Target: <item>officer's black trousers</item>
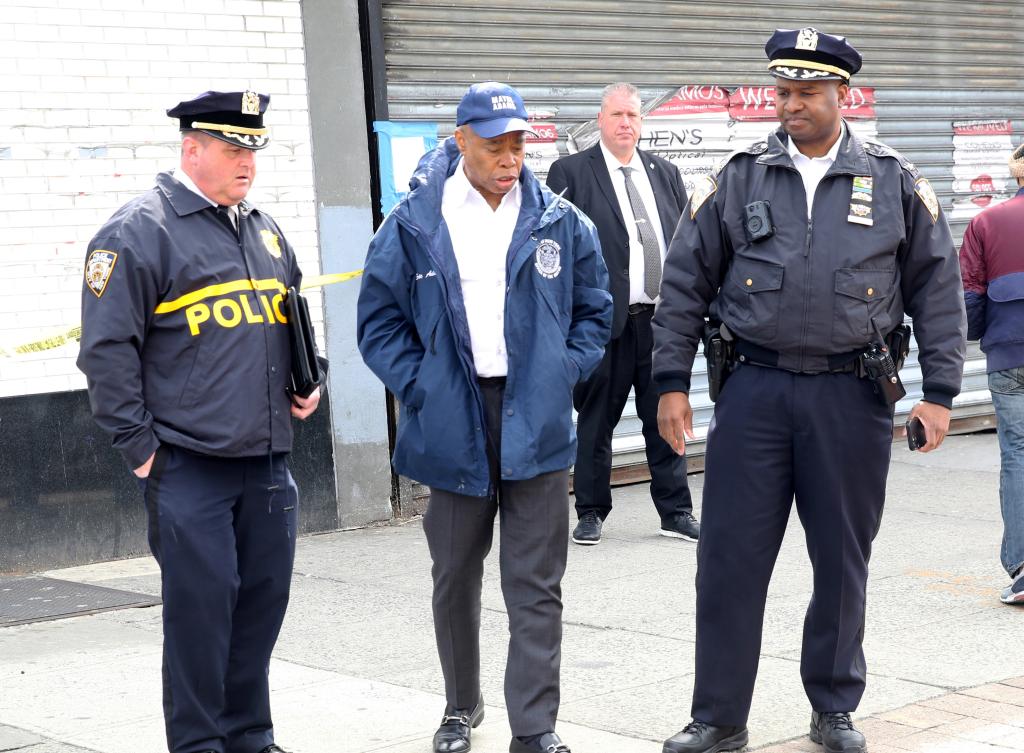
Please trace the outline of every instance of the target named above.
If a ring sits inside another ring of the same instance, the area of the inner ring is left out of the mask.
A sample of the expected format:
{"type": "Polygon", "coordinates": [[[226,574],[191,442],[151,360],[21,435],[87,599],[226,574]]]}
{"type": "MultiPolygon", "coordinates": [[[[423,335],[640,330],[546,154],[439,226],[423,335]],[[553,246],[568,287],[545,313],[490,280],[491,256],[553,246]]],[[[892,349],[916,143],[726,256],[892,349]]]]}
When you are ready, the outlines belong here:
{"type": "Polygon", "coordinates": [[[698,548],[696,673],[692,717],[718,726],[746,724],[758,665],[765,602],[769,581],[795,498],[813,570],[813,592],[804,623],[800,676],[814,711],[854,712],[865,687],[866,667],[862,648],[868,559],[881,519],[892,439],[892,416],[874,394],[870,383],[851,374],[804,375],[747,365],[731,375],[717,403],[707,445],[701,536],[698,548]]]}
{"type": "Polygon", "coordinates": [[[661,437],[657,425],[658,393],[651,379],[653,340],[651,322],[652,310],[628,316],[622,334],[608,343],[602,361],[592,376],[574,390],[574,406],[579,413],[577,427],[578,449],[574,472],[575,509],[579,517],[592,509],[604,520],[612,510],[612,500],[610,484],[612,463],[612,436],[628,400],[630,389],[634,389],[637,415],[641,421],[651,479],[650,492],[661,520],[665,520],[676,514],[692,511],[692,501],[687,482],[685,457],[677,455],[661,437]]]}
{"type": "MultiPolygon", "coordinates": [[[[500,515],[500,579],[508,616],[509,644],[505,676],[505,698],[512,735],[527,736],[554,730],[560,698],[559,687],[562,603],[560,582],[565,570],[568,541],[568,468],[525,480],[500,482],[495,498],[470,497],[432,488],[423,524],[433,563],[433,613],[439,658],[443,670],[448,708],[474,708],[480,695],[480,654],[479,641],[483,564],[491,546],[495,515],[500,515]]],[[[497,478],[496,458],[500,457],[502,389],[484,387],[491,478],[497,478]]]]}
{"type": "Polygon", "coordinates": [[[188,753],[210,750],[220,753],[257,753],[274,741],[269,699],[268,666],[287,606],[295,547],[298,495],[283,454],[246,458],[213,458],[168,445],[160,446],[144,490],[149,520],[149,545],[161,568],[164,639],[163,661],[164,709],[169,752],[188,753]]]}

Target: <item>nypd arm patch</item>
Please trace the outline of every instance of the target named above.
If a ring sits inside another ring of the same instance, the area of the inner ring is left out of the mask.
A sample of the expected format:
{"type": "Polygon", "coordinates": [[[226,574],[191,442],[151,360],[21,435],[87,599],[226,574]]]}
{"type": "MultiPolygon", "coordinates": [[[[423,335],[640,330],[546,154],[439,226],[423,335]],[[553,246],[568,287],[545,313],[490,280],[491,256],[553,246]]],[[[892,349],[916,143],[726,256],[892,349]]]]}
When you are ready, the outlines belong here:
{"type": "Polygon", "coordinates": [[[87,286],[98,298],[102,296],[109,280],[118,257],[117,253],[107,250],[99,249],[92,252],[88,258],[85,267],[85,282],[87,286]]]}
{"type": "Polygon", "coordinates": [[[929,182],[926,178],[920,177],[915,181],[915,192],[920,199],[924,204],[932,218],[933,223],[937,221],[940,210],[939,202],[934,190],[929,182]]]}

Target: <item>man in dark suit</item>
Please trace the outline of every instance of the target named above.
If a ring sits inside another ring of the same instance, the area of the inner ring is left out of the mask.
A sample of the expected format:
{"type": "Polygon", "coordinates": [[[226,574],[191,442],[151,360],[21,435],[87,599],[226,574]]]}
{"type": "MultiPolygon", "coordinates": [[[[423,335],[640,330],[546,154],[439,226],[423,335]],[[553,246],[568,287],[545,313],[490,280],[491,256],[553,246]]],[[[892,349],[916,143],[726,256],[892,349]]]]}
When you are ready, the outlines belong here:
{"type": "Polygon", "coordinates": [[[578,449],[574,480],[578,524],[572,533],[575,544],[594,545],[600,542],[602,525],[612,508],[610,484],[612,436],[633,387],[636,407],[642,425],[651,477],[651,494],[661,519],[661,535],[693,541],[700,535],[687,484],[685,457],[677,455],[659,435],[657,423],[658,396],[651,381],[653,339],[651,326],[666,250],[687,199],[679,171],[668,161],[635,148],[641,133],[641,102],[638,90],[630,84],[618,83],[605,88],[598,120],[601,137],[598,145],[555,161],[547,175],[547,185],[579,207],[595,223],[609,274],[614,310],[611,339],[597,372],[574,390],[574,404],[578,412],[578,449]]]}

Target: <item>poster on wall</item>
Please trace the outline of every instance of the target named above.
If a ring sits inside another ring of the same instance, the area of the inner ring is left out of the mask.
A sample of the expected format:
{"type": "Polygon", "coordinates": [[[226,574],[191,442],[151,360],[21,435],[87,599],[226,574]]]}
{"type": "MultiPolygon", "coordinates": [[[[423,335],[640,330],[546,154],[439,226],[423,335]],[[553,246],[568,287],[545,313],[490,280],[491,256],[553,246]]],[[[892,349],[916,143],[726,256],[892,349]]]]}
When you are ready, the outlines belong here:
{"type": "Polygon", "coordinates": [[[526,139],[525,163],[530,170],[540,176],[545,176],[553,162],[558,159],[559,155],[557,144],[557,126],[552,123],[540,123],[531,121],[530,126],[536,135],[527,134],[526,139]]]}
{"type": "MultiPolygon", "coordinates": [[[[709,85],[705,86],[684,86],[667,92],[651,104],[646,113],[638,146],[669,160],[680,169],[688,192],[692,191],[697,178],[711,172],[719,161],[737,149],[764,138],[778,126],[774,98],[774,85],[742,86],[733,89],[709,85]]],[[[875,89],[868,87],[852,87],[841,112],[857,135],[872,138],[877,137],[877,119],[875,107],[875,89]]],[[[595,120],[568,130],[567,145],[570,153],[583,150],[597,142],[600,135],[595,120]]]]}
{"type": "Polygon", "coordinates": [[[1015,193],[1016,187],[1010,175],[1007,160],[1012,150],[1012,123],[1008,120],[967,120],[952,122],[953,136],[953,180],[952,189],[955,195],[950,220],[969,220],[986,208],[1006,201],[1015,193]]]}

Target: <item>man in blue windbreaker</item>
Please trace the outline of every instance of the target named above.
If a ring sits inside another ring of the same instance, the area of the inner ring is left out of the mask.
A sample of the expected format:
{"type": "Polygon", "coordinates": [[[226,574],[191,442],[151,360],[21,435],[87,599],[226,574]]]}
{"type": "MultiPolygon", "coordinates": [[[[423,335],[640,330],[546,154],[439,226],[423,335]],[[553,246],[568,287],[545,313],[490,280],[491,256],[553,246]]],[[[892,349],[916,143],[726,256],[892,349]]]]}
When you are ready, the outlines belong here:
{"type": "Polygon", "coordinates": [[[560,583],[566,564],[569,519],[568,470],[575,460],[576,440],[572,419],[572,388],[599,364],[610,330],[612,307],[607,274],[593,224],[570,203],[550,193],[524,165],[527,114],[520,95],[508,85],[491,82],[471,85],[458,107],[456,134],[422,159],[412,179],[410,193],[387,218],[372,241],[366,261],[358,308],[358,340],[363,359],[403,404],[393,460],[396,471],[430,486],[431,497],[423,525],[433,561],[433,612],[439,656],[445,680],[447,707],[433,742],[434,753],[463,753],[470,750],[470,730],[481,722],[484,710],[480,689],[479,634],[483,562],[490,549],[495,515],[500,514],[502,588],[509,616],[510,644],[504,684],[514,753],[569,753],[554,731],[558,708],[562,604],[560,583]]]}

